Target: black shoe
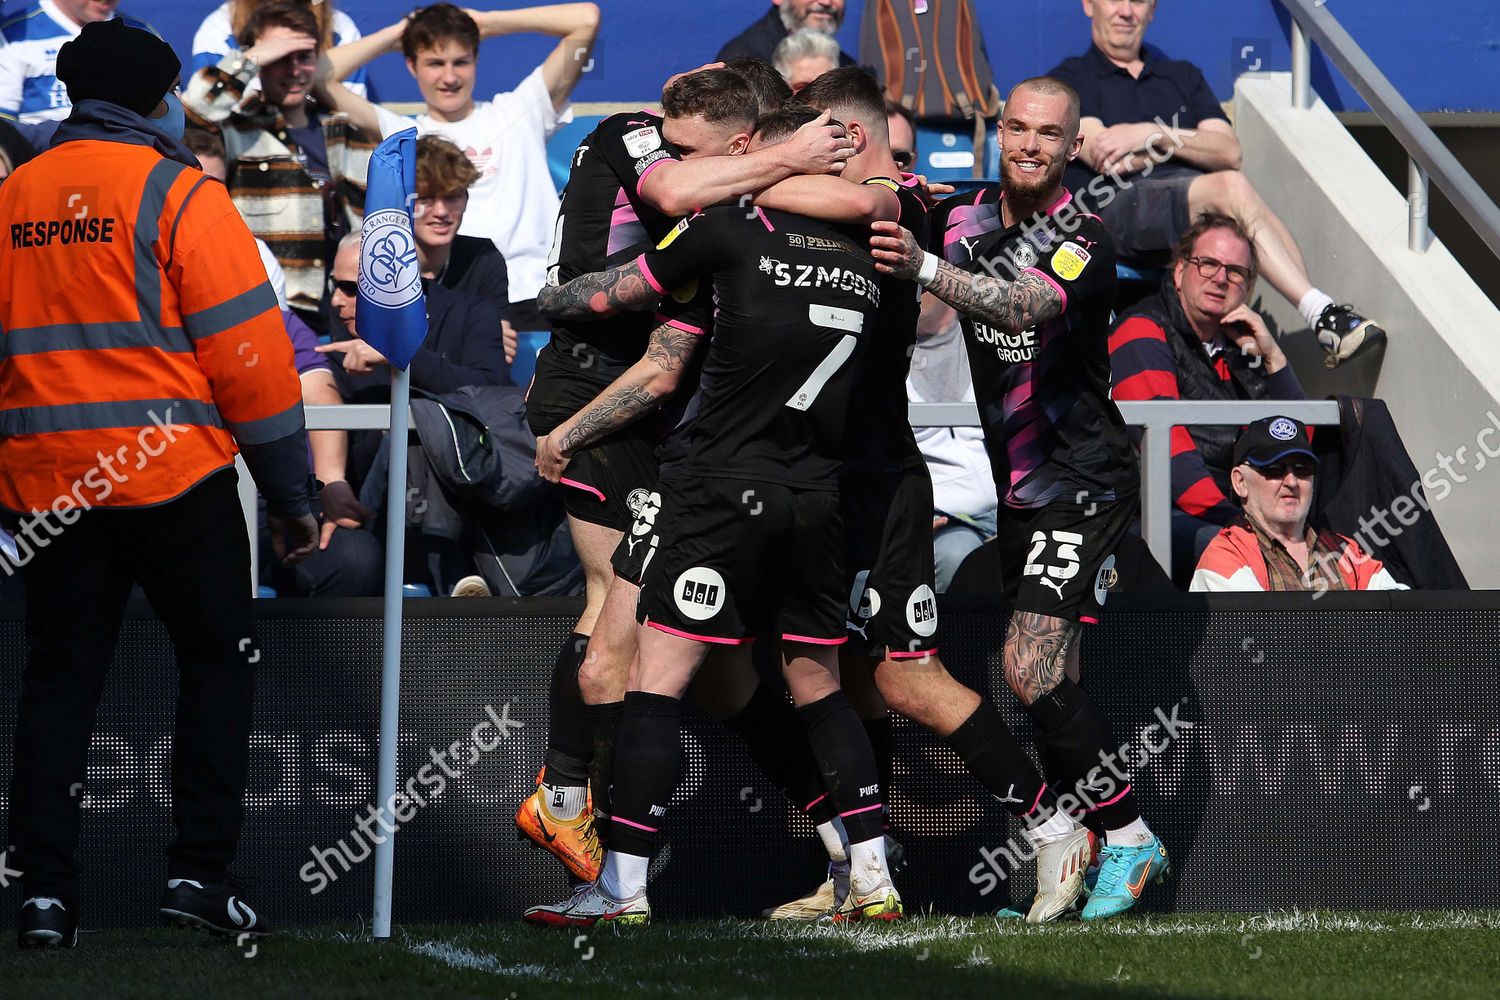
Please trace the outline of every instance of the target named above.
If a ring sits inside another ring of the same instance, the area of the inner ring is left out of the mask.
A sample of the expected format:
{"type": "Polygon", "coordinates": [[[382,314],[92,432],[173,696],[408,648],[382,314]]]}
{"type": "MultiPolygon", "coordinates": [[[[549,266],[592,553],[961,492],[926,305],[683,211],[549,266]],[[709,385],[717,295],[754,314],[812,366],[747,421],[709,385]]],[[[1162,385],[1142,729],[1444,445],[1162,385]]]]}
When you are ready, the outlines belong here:
{"type": "Polygon", "coordinates": [[[272,934],[271,924],[244,900],[242,887],[233,879],[215,883],[204,883],[187,879],[173,878],[168,880],[159,906],[164,924],[171,926],[203,929],[217,935],[247,935],[253,939],[272,934]]]}
{"type": "Polygon", "coordinates": [[[17,924],[19,947],[26,949],[37,948],[48,949],[77,947],[77,915],[55,897],[29,897],[22,903],[17,924]]]}
{"type": "Polygon", "coordinates": [[[1314,327],[1314,332],[1325,353],[1325,367],[1332,369],[1367,348],[1385,340],[1386,334],[1383,328],[1355,312],[1350,305],[1329,304],[1323,311],[1314,327]]]}

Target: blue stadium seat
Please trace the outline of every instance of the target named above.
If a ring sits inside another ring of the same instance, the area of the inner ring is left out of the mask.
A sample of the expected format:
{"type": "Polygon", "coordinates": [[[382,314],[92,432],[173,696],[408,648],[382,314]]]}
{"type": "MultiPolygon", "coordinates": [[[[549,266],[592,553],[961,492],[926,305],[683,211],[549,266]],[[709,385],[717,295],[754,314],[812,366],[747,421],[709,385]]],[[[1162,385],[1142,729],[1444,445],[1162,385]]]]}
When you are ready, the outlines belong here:
{"type": "Polygon", "coordinates": [[[529,384],[535,372],[537,354],[548,342],[551,334],[547,331],[529,331],[518,333],[518,345],[516,357],[510,367],[512,381],[518,386],[524,387],[529,384]]]}
{"type": "MultiPolygon", "coordinates": [[[[918,164],[913,172],[925,175],[930,180],[950,181],[974,178],[975,151],[972,125],[957,121],[950,126],[919,123],[917,129],[918,164]]],[[[983,148],[978,152],[982,158],[983,177],[993,179],[998,179],[998,152],[995,142],[995,127],[992,123],[987,126],[983,148]]]]}
{"type": "Polygon", "coordinates": [[[405,583],[402,588],[402,598],[429,598],[433,596],[431,589],[426,584],[418,583],[405,583]]]}
{"type": "Polygon", "coordinates": [[[256,598],[261,599],[274,598],[278,597],[278,592],[272,587],[264,585],[257,585],[256,598]]]}
{"type": "Polygon", "coordinates": [[[1159,283],[1165,274],[1165,270],[1160,268],[1144,268],[1138,269],[1122,262],[1116,262],[1117,277],[1120,282],[1129,281],[1147,283],[1154,285],[1159,283]]]}

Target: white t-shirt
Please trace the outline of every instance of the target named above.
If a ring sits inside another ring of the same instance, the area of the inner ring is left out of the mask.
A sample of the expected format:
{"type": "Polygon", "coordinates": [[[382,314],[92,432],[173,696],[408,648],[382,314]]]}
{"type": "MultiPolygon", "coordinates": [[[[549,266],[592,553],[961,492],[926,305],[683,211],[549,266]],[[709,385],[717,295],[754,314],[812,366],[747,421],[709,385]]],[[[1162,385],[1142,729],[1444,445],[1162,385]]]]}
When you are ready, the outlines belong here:
{"type": "Polygon", "coordinates": [[[473,185],[459,234],[491,239],[503,254],[509,274],[511,301],[532,300],[545,283],[547,262],[560,203],[547,162],[546,141],[560,125],[573,121],[571,106],[555,111],[540,67],[535,68],[513,91],[496,94],[491,101],[477,101],[470,116],[458,122],[439,122],[424,114],[411,119],[377,107],[382,138],[415,126],[419,135],[438,134],[457,144],[480,172],[480,179],[473,185]]]}
{"type": "MultiPolygon", "coordinates": [[[[226,2],[205,17],[195,34],[192,43],[192,71],[217,64],[222,57],[238,47],[232,30],[231,3],[226,2]]],[[[360,39],[362,34],[350,16],[339,9],[332,13],[333,45],[338,46],[360,39]]],[[[361,66],[343,83],[349,90],[362,97],[367,95],[367,68],[361,66]]],[[[247,87],[247,91],[260,89],[258,77],[247,87]]]]}
{"type": "Polygon", "coordinates": [[[279,305],[280,310],[284,312],[289,309],[286,288],[286,281],[283,269],[268,246],[263,240],[256,238],[256,243],[270,283],[279,305]]]}

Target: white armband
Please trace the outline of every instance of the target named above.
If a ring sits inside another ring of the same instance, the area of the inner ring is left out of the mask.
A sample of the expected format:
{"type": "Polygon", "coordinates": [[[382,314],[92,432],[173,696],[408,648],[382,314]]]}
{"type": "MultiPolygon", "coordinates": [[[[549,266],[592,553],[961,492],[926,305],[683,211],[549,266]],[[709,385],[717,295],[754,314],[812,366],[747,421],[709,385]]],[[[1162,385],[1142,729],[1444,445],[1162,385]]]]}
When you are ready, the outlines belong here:
{"type": "Polygon", "coordinates": [[[927,287],[936,277],[940,258],[929,252],[924,252],[923,261],[915,280],[921,287],[927,287]]]}

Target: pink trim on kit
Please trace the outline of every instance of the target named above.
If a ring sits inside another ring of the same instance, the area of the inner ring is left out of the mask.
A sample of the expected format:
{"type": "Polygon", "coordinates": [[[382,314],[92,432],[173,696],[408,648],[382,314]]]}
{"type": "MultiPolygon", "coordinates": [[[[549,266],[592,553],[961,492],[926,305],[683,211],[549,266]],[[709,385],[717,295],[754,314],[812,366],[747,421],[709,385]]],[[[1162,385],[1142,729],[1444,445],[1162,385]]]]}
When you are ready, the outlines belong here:
{"type": "Polygon", "coordinates": [[[847,635],[836,638],[816,638],[790,634],[783,634],[781,638],[786,641],[807,643],[809,644],[829,646],[840,645],[847,643],[848,639],[847,635]]]}
{"type": "Polygon", "coordinates": [[[669,634],[694,641],[714,644],[731,645],[741,645],[754,641],[749,638],[739,638],[739,639],[703,636],[679,630],[648,619],[645,623],[647,626],[669,634]]]}
{"type": "Polygon", "coordinates": [[[1131,791],[1131,786],[1127,785],[1124,789],[1115,796],[1104,802],[1098,804],[1085,810],[1085,812],[1091,812],[1096,810],[1116,803],[1131,791]]]}
{"type": "Polygon", "coordinates": [[[1022,273],[1034,273],[1041,277],[1058,292],[1063,301],[1063,308],[1066,312],[1068,301],[1068,296],[1066,290],[1055,280],[1044,272],[1034,267],[1025,268],[1022,273]]]}
{"type": "Polygon", "coordinates": [[[604,502],[606,499],[605,495],[595,487],[573,480],[566,478],[560,478],[560,484],[578,489],[593,494],[599,501],[604,502]]]}
{"type": "Polygon", "coordinates": [[[646,255],[642,254],[636,261],[644,277],[655,291],[659,294],[666,294],[666,290],[656,278],[650,269],[646,261],[646,255]]]}

